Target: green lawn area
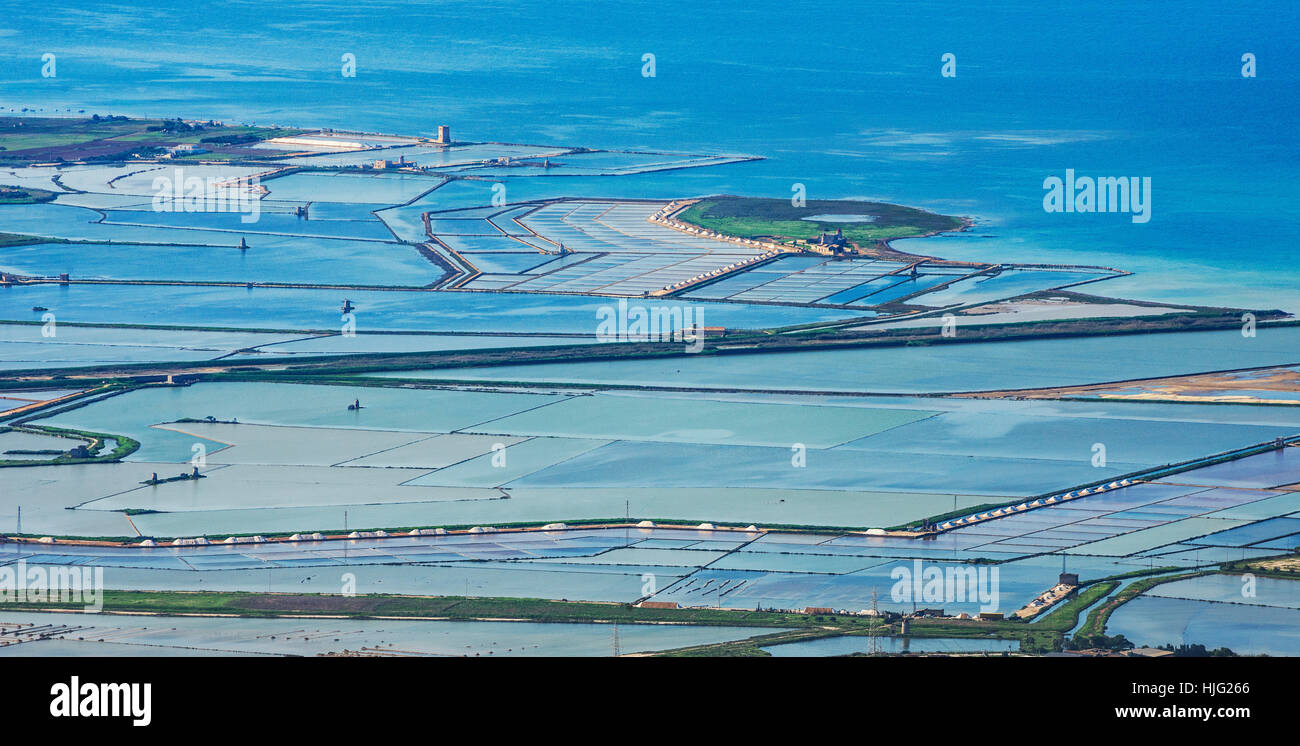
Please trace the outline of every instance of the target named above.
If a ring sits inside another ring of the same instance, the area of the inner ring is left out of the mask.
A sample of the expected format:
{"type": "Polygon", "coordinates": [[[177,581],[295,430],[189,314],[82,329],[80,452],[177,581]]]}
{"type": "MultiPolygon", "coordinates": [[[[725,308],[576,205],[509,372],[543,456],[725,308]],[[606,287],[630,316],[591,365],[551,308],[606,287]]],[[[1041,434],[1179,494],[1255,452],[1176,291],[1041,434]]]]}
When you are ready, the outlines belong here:
{"type": "Polygon", "coordinates": [[[0,147],[10,151],[44,148],[65,145],[70,145],[100,138],[87,133],[68,133],[48,132],[14,133],[6,132],[0,135],[0,147]]]}
{"type": "Polygon", "coordinates": [[[154,120],[113,120],[101,119],[97,121],[87,118],[53,118],[5,117],[0,119],[0,146],[8,151],[32,149],[71,145],[101,139],[112,138],[141,131],[154,120]]]}

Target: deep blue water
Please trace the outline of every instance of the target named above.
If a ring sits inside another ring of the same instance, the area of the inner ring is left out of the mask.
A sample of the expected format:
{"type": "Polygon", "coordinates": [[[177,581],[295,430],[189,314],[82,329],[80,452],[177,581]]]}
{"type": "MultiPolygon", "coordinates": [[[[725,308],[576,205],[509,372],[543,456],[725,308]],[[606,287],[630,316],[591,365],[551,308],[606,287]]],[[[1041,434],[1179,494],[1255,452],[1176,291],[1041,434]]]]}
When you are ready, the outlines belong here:
{"type": "Polygon", "coordinates": [[[758,154],[762,162],[604,180],[599,188],[608,195],[736,193],[788,197],[794,183],[805,184],[809,198],[879,197],[976,217],[980,225],[969,238],[940,238],[936,254],[997,260],[1066,261],[1119,266],[1140,274],[1092,288],[1137,297],[1300,309],[1295,223],[1300,156],[1294,47],[1300,13],[1295,3],[1168,2],[1149,7],[1018,1],[989,6],[962,2],[730,3],[673,7],[638,0],[616,3],[441,2],[434,5],[367,2],[234,2],[142,8],[129,3],[58,3],[29,13],[15,0],[5,0],[0,32],[0,108],[162,115],[415,133],[450,123],[456,138],[758,154]],[[1082,175],[1152,177],[1152,220],[1134,225],[1126,215],[1047,214],[1041,207],[1043,180],[1070,167],[1082,175]],[[1258,78],[1242,78],[1240,57],[1247,51],[1257,56],[1258,78]],[[57,78],[40,77],[40,55],[57,54],[57,78]],[[957,55],[957,78],[940,77],[940,55],[957,55]],[[357,77],[340,76],[342,54],[356,55],[357,77]],[[642,77],[642,55],[655,54],[656,77],[642,77]]]}

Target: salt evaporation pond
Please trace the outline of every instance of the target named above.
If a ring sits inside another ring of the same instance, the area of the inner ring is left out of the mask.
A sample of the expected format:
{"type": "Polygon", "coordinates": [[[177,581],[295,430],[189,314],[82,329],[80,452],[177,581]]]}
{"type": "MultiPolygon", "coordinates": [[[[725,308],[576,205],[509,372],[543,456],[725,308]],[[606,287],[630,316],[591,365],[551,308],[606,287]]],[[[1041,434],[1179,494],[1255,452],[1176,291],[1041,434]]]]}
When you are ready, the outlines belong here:
{"type": "Polygon", "coordinates": [[[874,222],[877,216],[863,214],[833,213],[820,214],[803,217],[801,220],[816,222],[845,223],[857,223],[874,222]]]}
{"type": "Polygon", "coordinates": [[[284,355],[303,356],[482,349],[592,344],[597,341],[592,337],[576,335],[562,336],[516,335],[512,336],[402,333],[398,334],[361,334],[346,336],[341,334],[296,339],[288,342],[277,342],[257,347],[257,352],[240,354],[249,357],[274,357],[284,355]]]}
{"type": "Polygon", "coordinates": [[[276,209],[261,211],[259,202],[257,212],[212,211],[198,212],[187,211],[182,207],[173,207],[172,211],[161,210],[104,210],[106,225],[147,226],[192,230],[198,235],[221,233],[265,237],[271,235],[360,240],[374,242],[392,241],[393,236],[381,221],[370,215],[356,219],[303,219],[292,213],[276,209]]]}
{"type": "MultiPolygon", "coordinates": [[[[394,205],[407,202],[443,183],[443,178],[406,174],[339,174],[315,172],[300,172],[263,181],[262,185],[268,190],[268,199],[286,201],[311,202],[310,214],[315,218],[320,204],[334,202],[394,205]]],[[[383,157],[395,160],[396,156],[383,153],[370,153],[366,155],[371,162],[383,157]]],[[[303,159],[314,164],[320,158],[330,159],[331,155],[303,159]]]]}
{"type": "Polygon", "coordinates": [[[208,360],[230,354],[240,349],[291,339],[298,335],[230,332],[208,332],[184,330],[162,330],[72,326],[65,324],[55,326],[55,336],[43,336],[43,325],[0,324],[0,370],[37,369],[144,362],[208,360]]]}
{"type": "MultiPolygon", "coordinates": [[[[177,286],[70,285],[44,284],[0,289],[0,320],[32,320],[34,306],[45,306],[62,321],[260,329],[339,330],[343,323],[339,309],[344,299],[353,301],[356,330],[378,331],[473,332],[511,332],[596,334],[600,309],[615,306],[614,299],[569,295],[408,291],[379,291],[177,286]]],[[[740,328],[761,328],[854,318],[860,315],[845,310],[637,298],[636,303],[650,309],[681,309],[703,324],[740,328]]],[[[388,248],[404,252],[408,247],[394,245],[388,248]]]]}
{"type": "Polygon", "coordinates": [[[574,335],[570,336],[393,333],[309,336],[295,333],[224,332],[177,329],[79,326],[67,323],[57,324],[55,336],[43,336],[44,325],[39,324],[0,324],[0,369],[41,369],[152,362],[209,360],[221,358],[261,361],[268,358],[358,354],[560,346],[595,343],[594,337],[574,335]]]}
{"type": "MultiPolygon", "coordinates": [[[[1023,402],[889,398],[874,399],[605,393],[579,396],[534,391],[494,392],[258,383],[203,383],[183,388],[154,388],[123,394],[50,418],[52,424],[129,435],[143,444],[127,461],[143,471],[111,491],[68,491],[65,497],[83,508],[68,515],[131,509],[157,511],[133,518],[139,530],[161,536],[338,529],[349,510],[354,527],[493,524],[615,516],[627,511],[644,518],[770,524],[888,526],[943,512],[1064,488],[1218,450],[1245,446],[1293,433],[1294,413],[1273,408],[1077,402],[1023,402]],[[206,480],[145,489],[137,486],[153,469],[167,476],[192,457],[196,443],[207,449],[206,480]],[[790,442],[804,443],[809,469],[791,468],[790,442]],[[1094,442],[1112,446],[1105,469],[1092,465],[1094,442]],[[208,417],[240,425],[175,422],[208,417]],[[258,485],[277,484],[271,497],[260,496],[258,485]],[[487,446],[503,445],[504,466],[487,446]],[[359,398],[364,409],[346,409],[359,398]]],[[[1163,488],[1207,493],[1196,505],[1125,517],[1123,529],[1159,528],[1079,550],[1130,553],[1247,523],[1248,515],[1162,526],[1221,506],[1206,489],[1163,488]]],[[[1046,511],[999,522],[983,529],[991,551],[1022,552],[1065,547],[1121,533],[1108,525],[1075,531],[1033,521],[1046,511]],[[1013,539],[1032,530],[1039,534],[1026,544],[1013,539]]],[[[30,493],[56,466],[14,476],[30,493]]],[[[1115,512],[1119,497],[1094,497],[1089,505],[1115,512]]],[[[1262,519],[1276,509],[1260,505],[1262,519]]]]}
{"type": "Polygon", "coordinates": [[[1254,577],[1250,596],[1244,592],[1248,585],[1242,575],[1214,574],[1159,585],[1145,593],[1143,597],[1163,597],[1226,603],[1281,607],[1300,610],[1300,581],[1270,577],[1254,577]]]}
{"type": "Polygon", "coordinates": [[[683,356],[663,359],[558,363],[384,373],[388,377],[561,382],[571,383],[784,390],[920,393],[1050,387],[1186,374],[1226,369],[1292,364],[1300,357],[1300,327],[1261,328],[1256,338],[1243,338],[1239,330],[1148,334],[907,347],[864,348],[773,353],[683,356]]]}
{"type": "MultiPolygon", "coordinates": [[[[263,562],[250,562],[247,569],[202,569],[201,565],[170,569],[123,567],[106,568],[104,576],[105,588],[116,590],[202,591],[339,594],[341,575],[350,573],[356,577],[358,592],[413,595],[539,598],[632,603],[643,595],[643,568],[632,568],[627,572],[611,572],[603,568],[529,567],[506,567],[479,562],[444,565],[396,565],[373,561],[361,556],[351,562],[330,565],[325,572],[320,566],[267,568],[263,562]]],[[[676,582],[680,577],[660,570],[656,576],[660,585],[676,582]]]]}
{"type": "Polygon", "coordinates": [[[444,272],[424,258],[411,245],[293,236],[245,236],[222,234],[224,245],[129,245],[48,243],[6,248],[0,259],[0,270],[25,275],[50,277],[65,273],[76,279],[92,279],[250,283],[339,284],[422,287],[439,279],[444,272]],[[241,237],[247,238],[250,248],[244,251],[236,247],[241,237]]]}
{"type": "Polygon", "coordinates": [[[1300,609],[1193,600],[1144,595],[1126,603],[1111,615],[1106,630],[1107,635],[1123,635],[1137,645],[1152,646],[1170,644],[1201,644],[1210,649],[1225,647],[1243,655],[1300,656],[1300,609]]]}
{"type": "Polygon", "coordinates": [[[255,424],[374,428],[420,432],[448,432],[560,399],[554,395],[397,389],[257,383],[206,383],[190,387],[144,389],[104,400],[46,420],[41,423],[88,429],[105,429],[132,436],[143,444],[132,460],[186,460],[195,437],[150,427],[156,423],[209,417],[255,424]],[[359,411],[346,409],[346,405],[363,398],[366,407],[359,411]]]}

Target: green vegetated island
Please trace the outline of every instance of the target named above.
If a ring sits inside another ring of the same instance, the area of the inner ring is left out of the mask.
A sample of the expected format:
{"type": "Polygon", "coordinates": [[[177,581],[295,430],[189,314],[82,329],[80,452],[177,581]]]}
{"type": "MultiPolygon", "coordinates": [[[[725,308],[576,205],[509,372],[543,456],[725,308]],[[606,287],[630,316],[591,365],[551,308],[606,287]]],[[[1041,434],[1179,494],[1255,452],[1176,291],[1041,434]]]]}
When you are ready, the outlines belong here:
{"type": "Polygon", "coordinates": [[[860,248],[894,239],[927,236],[968,227],[969,221],[959,217],[938,214],[917,208],[879,202],[851,200],[809,200],[798,206],[786,199],[719,196],[701,200],[677,215],[678,220],[722,233],[750,239],[789,240],[807,242],[816,240],[823,234],[841,233],[844,240],[860,248]]]}
{"type": "Polygon", "coordinates": [[[0,426],[0,434],[9,432],[59,438],[69,441],[70,445],[65,449],[17,449],[0,451],[0,467],[26,467],[119,462],[140,448],[140,442],[126,436],[42,425],[30,425],[12,426],[0,426]]]}

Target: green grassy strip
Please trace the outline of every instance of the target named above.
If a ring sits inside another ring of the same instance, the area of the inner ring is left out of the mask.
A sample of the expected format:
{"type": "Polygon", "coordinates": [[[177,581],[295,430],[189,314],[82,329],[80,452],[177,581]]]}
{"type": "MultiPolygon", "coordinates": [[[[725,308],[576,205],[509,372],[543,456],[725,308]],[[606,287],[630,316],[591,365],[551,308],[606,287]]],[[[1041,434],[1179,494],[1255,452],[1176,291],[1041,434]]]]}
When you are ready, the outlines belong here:
{"type": "Polygon", "coordinates": [[[1081,592],[1074,598],[1060,605],[1055,609],[1031,623],[1034,629],[1048,630],[1063,633],[1067,632],[1074,628],[1078,621],[1079,614],[1090,605],[1114,591],[1121,584],[1117,581],[1106,581],[1089,587],[1081,592]]]}
{"type": "Polygon", "coordinates": [[[1215,573],[1216,571],[1197,572],[1148,578],[1131,583],[1113,597],[1090,612],[1077,634],[1089,637],[1104,634],[1109,617],[1116,609],[1154,587],[1166,583],[1215,573]]]}
{"type": "MultiPolygon", "coordinates": [[[[276,594],[243,592],[104,591],[103,611],[168,615],[228,615],[259,618],[322,615],[352,618],[434,618],[466,621],[496,619],[573,623],[678,624],[782,628],[786,631],[758,635],[744,640],[665,651],[670,656],[765,655],[760,646],[840,635],[867,635],[874,629],[884,635],[900,635],[899,623],[884,624],[868,616],[828,615],[706,608],[665,609],[639,608],[626,604],[519,598],[430,597],[377,595],[276,594]]],[[[1092,587],[1035,625],[1014,621],[914,619],[908,633],[915,638],[1019,639],[1022,653],[1038,653],[1061,649],[1062,633],[1072,628],[1080,610],[1113,590],[1117,582],[1092,587]]],[[[47,611],[58,608],[57,604],[12,604],[14,610],[47,611]]]]}
{"type": "Polygon", "coordinates": [[[1117,581],[1129,579],[1169,573],[1182,569],[1178,566],[1162,566],[1158,567],[1137,570],[1106,576],[1101,578],[1081,581],[1080,585],[1087,585],[1115,580],[1117,581]]]}
{"type": "MultiPolygon", "coordinates": [[[[5,247],[34,244],[51,243],[69,243],[63,239],[43,237],[3,232],[0,232],[0,247],[5,247]]],[[[14,204],[1,201],[0,204],[14,204]]]]}
{"type": "MultiPolygon", "coordinates": [[[[431,597],[372,595],[273,594],[240,592],[104,591],[104,611],[166,614],[208,614],[253,617],[328,615],[355,618],[392,617],[445,618],[457,620],[516,619],[544,622],[672,623],[702,625],[815,628],[830,626],[844,631],[865,630],[871,620],[866,617],[809,615],[749,610],[731,611],[705,608],[675,609],[640,608],[625,604],[518,598],[431,597]]],[[[10,604],[9,608],[36,611],[58,608],[53,604],[10,604]]]]}

